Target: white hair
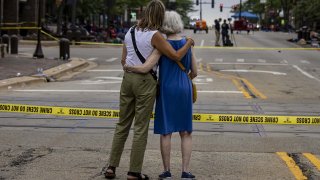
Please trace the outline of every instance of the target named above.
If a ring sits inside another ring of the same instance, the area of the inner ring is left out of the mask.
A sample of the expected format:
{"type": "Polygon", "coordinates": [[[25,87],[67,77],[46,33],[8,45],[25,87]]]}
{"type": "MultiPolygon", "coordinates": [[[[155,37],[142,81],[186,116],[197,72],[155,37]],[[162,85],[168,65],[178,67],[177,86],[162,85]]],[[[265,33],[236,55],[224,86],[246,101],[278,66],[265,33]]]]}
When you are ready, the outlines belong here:
{"type": "Polygon", "coordinates": [[[181,16],[175,11],[166,11],[164,21],[162,27],[162,32],[168,35],[169,34],[176,34],[182,32],[184,27],[182,21],[181,16]]]}

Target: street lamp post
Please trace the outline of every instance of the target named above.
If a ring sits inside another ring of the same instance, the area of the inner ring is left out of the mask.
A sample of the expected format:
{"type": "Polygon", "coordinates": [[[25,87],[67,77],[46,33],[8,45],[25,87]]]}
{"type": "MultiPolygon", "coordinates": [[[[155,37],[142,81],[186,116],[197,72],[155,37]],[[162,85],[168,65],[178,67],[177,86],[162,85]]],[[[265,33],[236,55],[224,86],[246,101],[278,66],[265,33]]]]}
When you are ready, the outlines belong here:
{"type": "Polygon", "coordinates": [[[38,0],[38,25],[37,40],[37,46],[34,54],[33,55],[34,58],[44,58],[44,57],[41,45],[41,36],[40,38],[41,32],[41,10],[42,0],[38,0]]]}

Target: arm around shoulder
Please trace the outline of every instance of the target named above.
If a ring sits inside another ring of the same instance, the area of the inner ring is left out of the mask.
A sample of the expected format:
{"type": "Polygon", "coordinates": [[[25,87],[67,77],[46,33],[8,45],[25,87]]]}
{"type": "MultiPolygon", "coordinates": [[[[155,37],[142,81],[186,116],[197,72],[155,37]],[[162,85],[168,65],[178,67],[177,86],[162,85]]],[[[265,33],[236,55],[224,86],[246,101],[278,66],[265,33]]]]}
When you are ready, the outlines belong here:
{"type": "Polygon", "coordinates": [[[170,45],[160,33],[161,32],[156,32],[152,39],[152,45],[161,53],[166,56],[175,61],[180,61],[187,52],[189,48],[193,46],[194,45],[194,41],[190,38],[187,39],[187,43],[181,48],[177,51],[170,45]]]}
{"type": "Polygon", "coordinates": [[[129,71],[137,73],[142,73],[144,74],[149,72],[158,62],[161,55],[161,54],[158,50],[154,49],[150,56],[149,56],[144,64],[137,66],[128,66],[127,63],[124,67],[124,70],[127,71],[129,71]]]}

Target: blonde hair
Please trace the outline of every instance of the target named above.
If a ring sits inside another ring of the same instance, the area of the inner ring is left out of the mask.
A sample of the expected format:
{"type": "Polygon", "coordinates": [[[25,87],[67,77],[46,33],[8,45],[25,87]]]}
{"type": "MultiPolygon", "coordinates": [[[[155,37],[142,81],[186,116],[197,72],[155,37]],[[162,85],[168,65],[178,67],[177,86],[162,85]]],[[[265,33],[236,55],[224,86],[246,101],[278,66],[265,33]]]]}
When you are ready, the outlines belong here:
{"type": "Polygon", "coordinates": [[[146,8],[143,13],[143,15],[137,26],[139,29],[146,30],[158,30],[162,27],[165,11],[165,7],[163,3],[159,0],[153,0],[151,1],[150,1],[146,7],[146,8]]]}
{"type": "Polygon", "coordinates": [[[182,21],[181,16],[175,11],[166,11],[165,14],[165,16],[163,24],[161,31],[165,34],[169,35],[170,34],[176,34],[182,32],[184,27],[182,21]]]}

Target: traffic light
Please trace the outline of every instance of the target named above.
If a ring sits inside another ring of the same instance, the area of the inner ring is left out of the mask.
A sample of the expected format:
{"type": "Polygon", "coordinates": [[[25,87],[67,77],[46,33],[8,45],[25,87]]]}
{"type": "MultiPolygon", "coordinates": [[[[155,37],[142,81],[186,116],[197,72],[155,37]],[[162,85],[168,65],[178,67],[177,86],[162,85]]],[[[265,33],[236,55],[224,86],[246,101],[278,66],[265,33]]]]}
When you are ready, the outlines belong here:
{"type": "Polygon", "coordinates": [[[212,0],[211,4],[212,6],[213,9],[215,5],[215,0],[212,0]]]}
{"type": "Polygon", "coordinates": [[[196,5],[199,5],[199,0],[196,0],[196,5]]]}
{"type": "Polygon", "coordinates": [[[220,12],[223,12],[223,4],[220,4],[220,12]]]}

